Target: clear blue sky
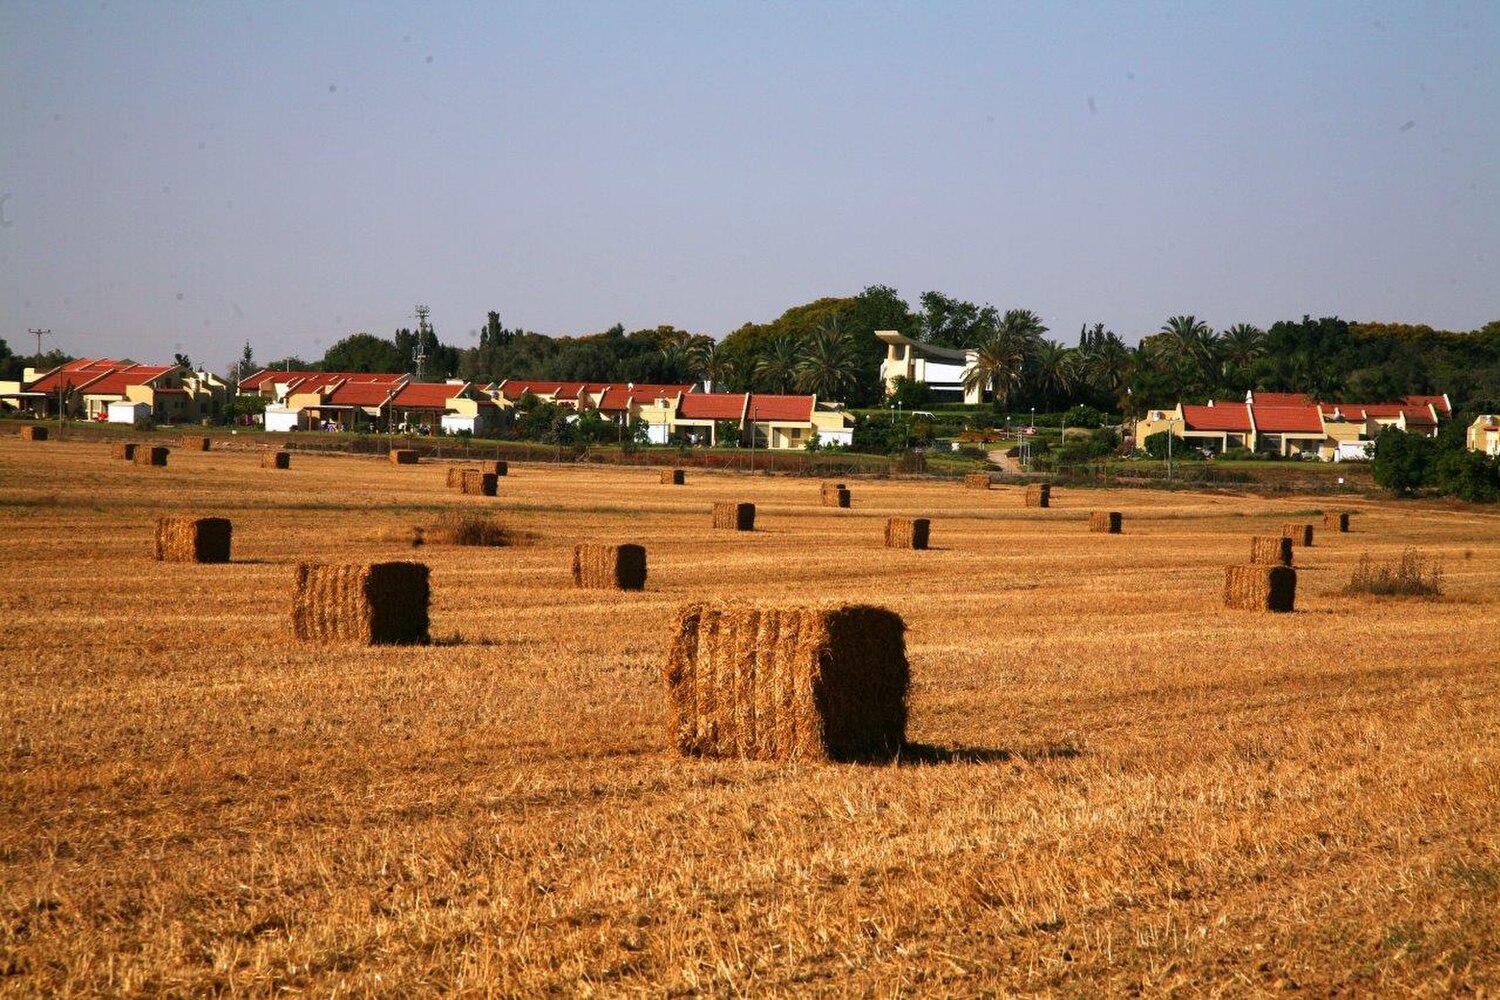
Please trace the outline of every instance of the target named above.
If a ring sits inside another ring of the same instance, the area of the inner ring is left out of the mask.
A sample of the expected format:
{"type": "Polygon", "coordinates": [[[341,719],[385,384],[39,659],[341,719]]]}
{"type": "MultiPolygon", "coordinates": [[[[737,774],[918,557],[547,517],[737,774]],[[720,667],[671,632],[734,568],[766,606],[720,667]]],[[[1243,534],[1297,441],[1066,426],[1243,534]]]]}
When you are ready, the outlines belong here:
{"type": "Polygon", "coordinates": [[[393,4],[33,3],[0,2],[0,328],[16,352],[33,350],[27,327],[51,327],[52,345],[80,354],[166,359],[176,349],[221,370],[248,338],[262,361],[294,351],[310,359],[353,330],[388,335],[425,302],[444,341],[466,346],[490,308],[509,325],[558,334],[667,323],[716,336],[815,297],[889,283],[913,304],[924,289],[1041,313],[1056,337],[1072,343],[1082,323],[1101,320],[1132,342],[1174,313],[1193,312],[1216,327],[1314,314],[1470,329],[1500,316],[1500,3],[1072,4],[393,4]]]}

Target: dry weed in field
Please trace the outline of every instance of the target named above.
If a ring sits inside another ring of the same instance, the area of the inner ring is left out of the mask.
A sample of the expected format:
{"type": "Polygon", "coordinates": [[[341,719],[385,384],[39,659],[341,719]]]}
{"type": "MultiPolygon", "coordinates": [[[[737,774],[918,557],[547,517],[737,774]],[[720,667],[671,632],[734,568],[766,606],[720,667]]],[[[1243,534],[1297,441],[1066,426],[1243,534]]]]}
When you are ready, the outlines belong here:
{"type": "Polygon", "coordinates": [[[1368,553],[1362,554],[1345,589],[1345,593],[1353,595],[1363,594],[1385,596],[1439,596],[1442,592],[1443,571],[1440,564],[1414,549],[1403,550],[1396,560],[1376,563],[1368,553]]]}

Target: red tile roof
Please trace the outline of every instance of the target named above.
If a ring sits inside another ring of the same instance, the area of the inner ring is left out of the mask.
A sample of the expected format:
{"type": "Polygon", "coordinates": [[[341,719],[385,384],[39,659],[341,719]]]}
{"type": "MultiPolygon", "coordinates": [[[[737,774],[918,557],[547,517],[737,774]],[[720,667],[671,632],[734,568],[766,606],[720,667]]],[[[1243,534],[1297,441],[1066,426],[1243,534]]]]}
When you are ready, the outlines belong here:
{"type": "Polygon", "coordinates": [[[1319,434],[1324,430],[1318,405],[1309,404],[1297,406],[1275,405],[1264,405],[1257,401],[1252,407],[1256,432],[1310,434],[1319,434]]]}
{"type": "Polygon", "coordinates": [[[745,412],[748,394],[714,393],[686,393],[681,398],[678,409],[679,416],[686,419],[707,420],[718,420],[723,419],[740,420],[745,412]]]}
{"type": "Polygon", "coordinates": [[[1301,406],[1311,405],[1313,401],[1311,397],[1302,393],[1289,393],[1252,391],[1252,403],[1257,406],[1264,405],[1274,407],[1301,406]]]}
{"type": "Polygon", "coordinates": [[[600,399],[598,407],[601,411],[618,412],[626,410],[629,405],[649,405],[659,398],[673,398],[690,392],[693,386],[685,384],[679,385],[637,384],[633,385],[612,385],[605,390],[600,399]]]}
{"type": "Polygon", "coordinates": [[[30,392],[54,392],[61,388],[78,390],[87,394],[110,395],[124,395],[124,385],[146,384],[175,369],[175,365],[159,366],[140,365],[107,359],[77,359],[42,375],[25,388],[30,392]]]}
{"type": "Polygon", "coordinates": [[[238,386],[241,391],[257,391],[274,384],[306,383],[306,387],[299,387],[298,391],[315,391],[317,387],[340,381],[393,385],[409,377],[403,373],[333,372],[301,370],[278,370],[265,369],[239,381],[238,386]]]}
{"type": "Polygon", "coordinates": [[[503,397],[513,401],[520,399],[525,393],[529,392],[539,395],[553,395],[565,385],[561,382],[529,380],[519,380],[507,379],[502,383],[500,390],[503,397]]]}
{"type": "Polygon", "coordinates": [[[127,386],[147,385],[164,375],[174,370],[176,366],[155,366],[135,365],[119,368],[108,372],[98,379],[88,383],[80,389],[85,395],[125,395],[127,386]]]}
{"type": "Polygon", "coordinates": [[[1408,395],[1402,398],[1404,402],[1411,405],[1422,406],[1431,405],[1441,416],[1452,417],[1451,407],[1445,395],[1408,395]]]}
{"type": "Polygon", "coordinates": [[[749,419],[763,421],[792,421],[805,422],[810,421],[816,397],[811,395],[768,395],[756,394],[751,396],[748,415],[749,419]]]}
{"type": "Polygon", "coordinates": [[[393,406],[410,409],[427,409],[438,410],[445,409],[447,400],[456,397],[468,388],[468,383],[413,383],[406,384],[393,399],[393,406]]]}
{"type": "MultiPolygon", "coordinates": [[[[359,406],[372,407],[381,406],[386,403],[395,387],[388,384],[347,381],[343,381],[333,386],[328,398],[328,404],[342,406],[359,406]]],[[[314,391],[310,388],[305,390],[300,387],[295,391],[314,391]]]]}
{"type": "Polygon", "coordinates": [[[1188,431],[1220,431],[1249,433],[1251,428],[1248,406],[1243,403],[1223,403],[1212,406],[1200,405],[1186,405],[1182,406],[1184,421],[1184,429],[1188,431]]]}

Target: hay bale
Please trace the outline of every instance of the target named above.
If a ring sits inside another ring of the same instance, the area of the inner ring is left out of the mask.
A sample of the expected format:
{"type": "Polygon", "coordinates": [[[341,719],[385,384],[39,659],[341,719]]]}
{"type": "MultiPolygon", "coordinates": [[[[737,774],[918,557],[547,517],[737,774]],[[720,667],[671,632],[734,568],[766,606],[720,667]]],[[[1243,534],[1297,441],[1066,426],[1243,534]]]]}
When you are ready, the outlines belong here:
{"type": "Polygon", "coordinates": [[[457,466],[450,466],[446,471],[446,484],[448,488],[455,489],[461,489],[464,474],[471,471],[476,472],[481,470],[468,468],[457,466]]]}
{"type": "Polygon", "coordinates": [[[261,467],[275,469],[289,469],[290,457],[290,452],[283,450],[264,450],[261,455],[261,467]]]}
{"type": "Polygon", "coordinates": [[[479,495],[492,497],[497,495],[498,485],[497,476],[493,473],[476,470],[464,470],[460,482],[460,491],[467,495],[479,495]]]}
{"type": "Polygon", "coordinates": [[[1309,547],[1313,546],[1313,537],[1314,525],[1304,523],[1284,523],[1282,530],[1283,537],[1289,538],[1294,546],[1309,547]]]}
{"type": "Polygon", "coordinates": [[[135,465],[158,466],[166,467],[169,449],[163,446],[155,446],[137,445],[132,459],[135,465]]]}
{"type": "Polygon", "coordinates": [[[590,589],[643,590],[647,573],[646,552],[643,546],[636,544],[622,544],[618,545],[583,543],[574,546],[572,573],[575,587],[590,589]]]}
{"type": "Polygon", "coordinates": [[[1121,512],[1108,511],[1110,512],[1092,512],[1090,516],[1089,527],[1090,532],[1116,534],[1121,533],[1123,519],[1121,512]]]}
{"type": "Polygon", "coordinates": [[[821,489],[821,497],[822,505],[843,508],[849,508],[851,503],[851,492],[843,483],[834,484],[824,483],[821,489]]]}
{"type": "Polygon", "coordinates": [[[1226,608],[1270,612],[1290,612],[1294,610],[1296,583],[1296,571],[1289,566],[1256,564],[1258,565],[1233,565],[1226,567],[1224,591],[1224,604],[1226,608]]]}
{"type": "Polygon", "coordinates": [[[904,623],[899,615],[883,608],[861,605],[822,607],[760,608],[746,605],[692,603],[679,609],[664,670],[668,702],[669,744],[683,755],[774,760],[859,760],[888,758],[900,751],[905,741],[909,673],[904,644],[904,623]]]}
{"type": "Polygon", "coordinates": [[[38,425],[27,425],[20,428],[19,435],[22,440],[31,441],[47,441],[49,434],[49,430],[46,426],[38,425]]]}
{"type": "Polygon", "coordinates": [[[180,445],[184,450],[208,452],[211,447],[211,438],[206,436],[187,435],[180,438],[180,445]]]}
{"type": "Polygon", "coordinates": [[[1347,533],[1349,529],[1350,514],[1346,512],[1339,512],[1335,513],[1325,513],[1323,520],[1323,528],[1339,533],[1347,533]]]}
{"type": "Polygon", "coordinates": [[[901,549],[924,550],[928,548],[930,529],[930,520],[926,518],[892,517],[887,520],[885,531],[885,547],[901,549]]]}
{"type": "Polygon", "coordinates": [[[226,563],[230,561],[232,527],[229,519],[217,517],[197,518],[177,516],[157,518],[155,534],[155,557],[157,561],[200,563],[226,563]]]}
{"type": "Polygon", "coordinates": [[[389,458],[392,464],[397,465],[417,464],[419,456],[415,450],[409,449],[392,449],[389,453],[389,458]]]}
{"type": "Polygon", "coordinates": [[[660,483],[663,485],[685,485],[685,470],[678,468],[672,469],[664,469],[660,471],[660,483]]]}
{"type": "Polygon", "coordinates": [[[712,509],[713,515],[712,527],[742,531],[754,531],[755,507],[754,503],[736,502],[715,502],[712,509]]]}
{"type": "Polygon", "coordinates": [[[292,631],[299,640],[322,642],[349,642],[363,644],[425,644],[429,642],[429,571],[427,565],[411,562],[391,562],[357,565],[297,564],[292,611],[292,631]]]}
{"type": "Polygon", "coordinates": [[[1046,508],[1050,507],[1050,484],[1043,483],[1039,484],[1031,484],[1026,487],[1024,503],[1026,507],[1046,508]]]}
{"type": "Polygon", "coordinates": [[[1291,538],[1283,536],[1259,536],[1251,538],[1251,550],[1250,563],[1258,565],[1274,565],[1291,566],[1293,558],[1293,547],[1291,538]]]}
{"type": "Polygon", "coordinates": [[[125,442],[117,441],[111,443],[111,457],[115,459],[122,459],[126,461],[133,461],[138,445],[133,442],[125,442]]]}
{"type": "Polygon", "coordinates": [[[991,479],[989,473],[969,473],[964,476],[963,483],[964,487],[970,489],[976,489],[989,490],[991,487],[991,479]]]}
{"type": "Polygon", "coordinates": [[[508,475],[508,462],[496,460],[494,461],[483,461],[479,463],[479,471],[490,473],[498,477],[503,477],[508,475]]]}

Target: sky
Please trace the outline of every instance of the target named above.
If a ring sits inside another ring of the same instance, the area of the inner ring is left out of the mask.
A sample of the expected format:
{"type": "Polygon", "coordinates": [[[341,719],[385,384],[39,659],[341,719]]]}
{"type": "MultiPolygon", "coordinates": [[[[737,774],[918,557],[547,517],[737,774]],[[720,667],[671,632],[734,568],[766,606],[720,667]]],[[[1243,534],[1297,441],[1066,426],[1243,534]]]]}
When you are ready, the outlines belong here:
{"type": "Polygon", "coordinates": [[[0,4],[0,334],[18,354],[36,349],[29,328],[51,328],[44,348],[161,362],[177,351],[222,371],[248,340],[262,362],[290,354],[312,359],[352,331],[389,335],[425,303],[442,341],[468,347],[491,309],[508,325],[558,335],[669,324],[715,337],[818,297],[889,284],[914,306],[924,290],[1039,313],[1055,338],[1072,344],[1084,323],[1102,322],[1132,343],[1182,312],[1220,328],[1314,315],[1470,330],[1500,317],[1500,4],[1494,3],[570,3],[432,4],[56,2],[0,4]]]}

